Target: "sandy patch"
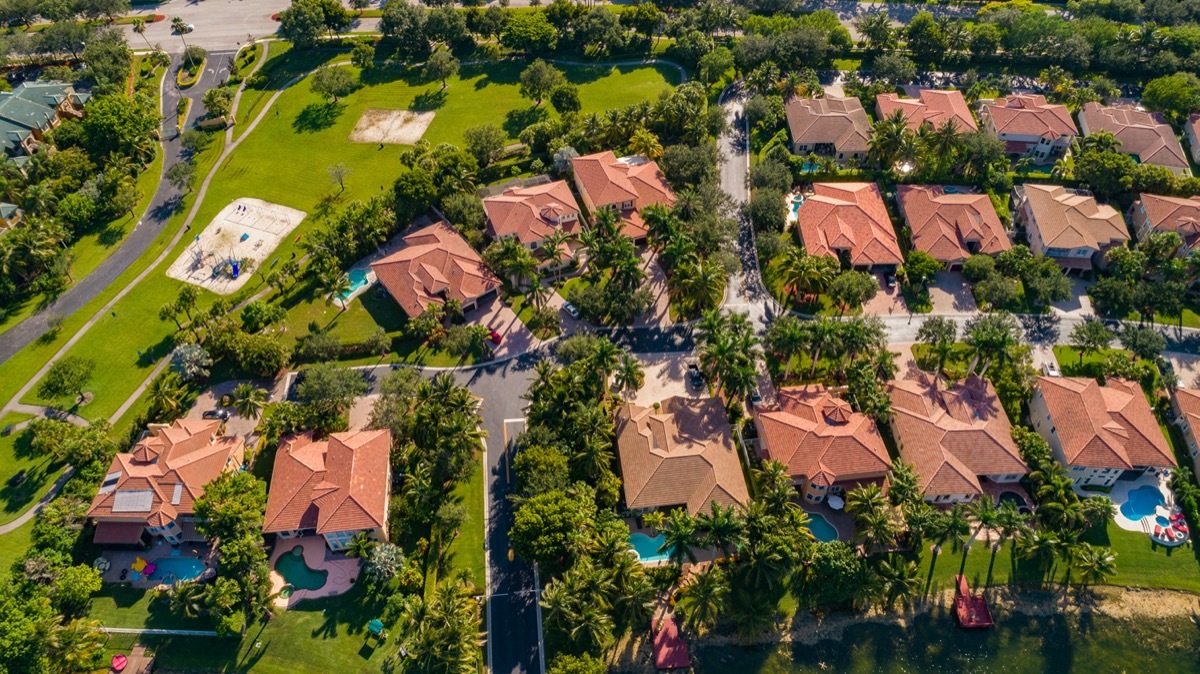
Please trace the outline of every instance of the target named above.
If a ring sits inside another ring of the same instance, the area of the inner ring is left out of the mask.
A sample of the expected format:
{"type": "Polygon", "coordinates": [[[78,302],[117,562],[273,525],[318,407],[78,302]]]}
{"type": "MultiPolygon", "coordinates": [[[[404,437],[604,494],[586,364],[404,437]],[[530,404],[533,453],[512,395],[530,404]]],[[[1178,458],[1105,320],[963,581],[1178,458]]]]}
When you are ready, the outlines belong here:
{"type": "Polygon", "coordinates": [[[434,111],[418,112],[411,111],[368,108],[359,119],[349,138],[350,142],[412,145],[419,141],[436,115],[434,111]]]}
{"type": "Polygon", "coordinates": [[[230,203],[193,240],[166,272],[169,277],[197,285],[218,294],[227,295],[241,288],[279,244],[306,216],[305,212],[257,199],[241,198],[230,203]],[[237,279],[233,277],[232,267],[235,260],[238,265],[237,279]]]}

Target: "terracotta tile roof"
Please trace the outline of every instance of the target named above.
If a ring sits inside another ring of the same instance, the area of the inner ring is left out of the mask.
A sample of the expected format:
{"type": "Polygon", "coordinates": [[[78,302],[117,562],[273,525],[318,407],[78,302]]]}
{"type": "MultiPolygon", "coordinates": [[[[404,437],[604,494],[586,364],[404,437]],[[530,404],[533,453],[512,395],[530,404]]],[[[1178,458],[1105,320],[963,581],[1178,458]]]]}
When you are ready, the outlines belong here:
{"type": "Polygon", "coordinates": [[[1109,244],[1128,241],[1129,237],[1128,229],[1121,214],[1110,205],[1098,203],[1094,197],[1089,194],[1055,185],[1024,184],[1023,188],[1035,221],[1027,224],[1037,228],[1046,247],[1071,249],[1081,247],[1099,249],[1109,244]]]}
{"type": "Polygon", "coordinates": [[[1133,207],[1144,207],[1147,220],[1155,231],[1173,231],[1179,234],[1189,249],[1200,243],[1200,195],[1187,198],[1142,194],[1133,207]]]}
{"type": "Polygon", "coordinates": [[[1103,387],[1093,378],[1038,377],[1038,386],[1044,399],[1068,464],[1092,467],[1126,469],[1138,466],[1169,467],[1176,463],[1143,392],[1137,383],[1117,378],[1109,378],[1103,387]]]}
{"type": "Polygon", "coordinates": [[[850,250],[851,265],[899,264],[903,262],[895,231],[877,185],[873,183],[815,183],[813,187],[814,194],[806,198],[796,215],[804,245],[809,254],[836,257],[838,249],[850,250]]]}
{"type": "Polygon", "coordinates": [[[894,93],[877,95],[877,105],[882,118],[890,117],[897,110],[902,111],[909,128],[915,132],[925,123],[937,128],[949,120],[953,122],[958,132],[963,133],[977,130],[977,124],[961,92],[957,90],[945,90],[923,89],[919,91],[919,99],[902,98],[894,93]]]}
{"type": "Polygon", "coordinates": [[[140,542],[145,526],[143,522],[99,522],[95,528],[93,542],[98,545],[131,545],[140,542]]]}
{"type": "MultiPolygon", "coordinates": [[[[1190,132],[1190,138],[1200,141],[1200,113],[1192,113],[1184,124],[1185,132],[1190,132]]],[[[1200,162],[1200,142],[1192,142],[1191,147],[1192,156],[1195,161],[1200,162]]]]}
{"type": "Polygon", "coordinates": [[[560,227],[569,233],[578,233],[580,229],[579,217],[580,209],[568,184],[561,180],[546,184],[521,188],[509,188],[499,195],[483,199],[483,205],[488,217],[488,233],[494,239],[513,236],[526,245],[542,241],[552,232],[560,227]],[[573,216],[560,225],[563,218],[573,216]]]}
{"type": "Polygon", "coordinates": [[[1174,392],[1175,401],[1183,417],[1185,417],[1191,430],[1192,435],[1200,439],[1200,390],[1184,388],[1177,388],[1174,392]]]}
{"type": "Polygon", "coordinates": [[[891,468],[891,461],[875,423],[868,417],[853,411],[847,403],[833,395],[820,384],[779,389],[777,406],[755,413],[761,443],[769,458],[783,463],[794,478],[825,485],[846,481],[883,478],[891,468]]]}
{"type": "Polygon", "coordinates": [[[692,515],[707,509],[713,500],[722,505],[748,505],[749,495],[723,403],[715,398],[692,399],[675,396],[662,401],[659,410],[628,403],[619,408],[616,415],[617,445],[627,508],[635,509],[685,506],[692,515]]]}
{"type": "Polygon", "coordinates": [[[1056,139],[1062,136],[1077,136],[1078,131],[1067,108],[1062,105],[1048,103],[1043,95],[1021,94],[997,98],[994,103],[985,105],[983,109],[986,115],[990,116],[996,129],[999,134],[1023,136],[1035,136],[1050,139],[1056,139]]]}
{"type": "Polygon", "coordinates": [[[281,442],[276,454],[263,530],[267,533],[307,529],[313,529],[319,534],[367,529],[382,529],[386,527],[390,487],[389,483],[391,439],[390,430],[333,433],[325,440],[316,440],[311,432],[286,437],[281,442]]]}
{"type": "Polygon", "coordinates": [[[429,304],[442,303],[450,297],[465,303],[475,300],[500,286],[500,281],[483,263],[481,258],[452,226],[444,222],[437,222],[404,237],[405,248],[371,264],[380,282],[410,317],[418,316],[429,304]]]}
{"type": "Polygon", "coordinates": [[[243,461],[244,447],[242,438],[234,436],[224,437],[216,435],[221,423],[215,420],[177,420],[170,426],[158,424],[150,426],[151,435],[137,443],[130,452],[117,454],[110,465],[106,479],[93,501],[87,516],[108,521],[122,521],[152,526],[163,526],[183,515],[194,514],[194,502],[203,494],[205,486],[225,471],[237,468],[243,461]]]}
{"type": "Polygon", "coordinates": [[[1189,169],[1189,164],[1182,147],[1172,128],[1161,114],[1149,112],[1128,104],[1106,107],[1096,102],[1085,103],[1079,115],[1086,124],[1090,135],[1102,130],[1110,131],[1121,143],[1120,152],[1136,156],[1140,163],[1162,166],[1174,169],[1189,169]]]}
{"type": "Polygon", "coordinates": [[[853,97],[826,96],[821,98],[811,99],[791,98],[784,108],[793,143],[810,144],[831,144],[838,152],[867,153],[871,131],[871,124],[858,99],[853,97]]]}
{"type": "Polygon", "coordinates": [[[632,201],[634,209],[640,209],[650,205],[661,205],[672,206],[675,202],[675,194],[656,163],[640,156],[625,157],[618,159],[611,150],[599,153],[573,158],[572,167],[581,190],[596,208],[615,206],[632,201]]]}
{"type": "Polygon", "coordinates": [[[990,382],[976,376],[950,386],[927,376],[916,379],[897,380],[888,384],[894,414],[892,423],[900,440],[900,455],[916,468],[923,492],[930,495],[981,494],[980,475],[1025,474],[1029,471],[1011,437],[1011,425],[990,382]]]}
{"type": "Polygon", "coordinates": [[[995,254],[1011,248],[1011,243],[990,199],[986,194],[970,193],[975,191],[961,187],[951,188],[954,192],[948,194],[946,186],[899,185],[897,198],[910,230],[915,248],[926,252],[942,262],[960,261],[971,255],[967,242],[976,242],[978,253],[995,254]]]}

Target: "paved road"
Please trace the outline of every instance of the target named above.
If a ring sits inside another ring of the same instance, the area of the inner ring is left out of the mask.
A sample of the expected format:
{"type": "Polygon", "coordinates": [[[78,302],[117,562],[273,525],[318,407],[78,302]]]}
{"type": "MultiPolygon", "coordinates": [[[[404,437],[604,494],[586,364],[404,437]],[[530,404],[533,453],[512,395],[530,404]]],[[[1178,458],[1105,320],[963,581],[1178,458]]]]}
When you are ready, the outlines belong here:
{"type": "Polygon", "coordinates": [[[166,17],[165,21],[148,24],[144,37],[133,32],[130,25],[122,26],[133,49],[148,48],[147,42],[173,54],[180,54],[184,49],[184,43],[201,45],[211,52],[235,51],[250,39],[275,34],[279,25],[270,17],[290,6],[290,0],[172,0],[149,8],[138,7],[134,15],[147,15],[160,14],[166,17]],[[171,20],[177,16],[195,27],[194,31],[182,36],[172,33],[171,20]]]}
{"type": "MultiPolygon", "coordinates": [[[[161,180],[154,196],[143,215],[117,250],[90,274],[79,281],[47,307],[0,335],[0,363],[4,362],[49,330],[51,317],[65,317],[80,309],[103,291],[147,250],[175,212],[181,201],[182,194],[166,180],[161,180]]],[[[234,52],[215,52],[210,54],[207,66],[199,81],[189,89],[181,91],[175,86],[173,73],[179,64],[178,56],[174,58],[164,83],[160,110],[163,115],[161,131],[164,156],[164,170],[178,161],[182,151],[176,130],[176,108],[181,97],[186,96],[193,100],[187,121],[188,126],[205,113],[202,98],[204,92],[221,83],[228,77],[228,67],[234,52]]]]}

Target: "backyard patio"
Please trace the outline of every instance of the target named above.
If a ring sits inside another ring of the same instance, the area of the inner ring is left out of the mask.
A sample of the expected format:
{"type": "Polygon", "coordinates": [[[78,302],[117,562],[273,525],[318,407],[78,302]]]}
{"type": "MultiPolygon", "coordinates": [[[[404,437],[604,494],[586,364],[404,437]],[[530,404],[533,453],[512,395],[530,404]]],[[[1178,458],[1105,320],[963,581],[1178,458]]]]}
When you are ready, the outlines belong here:
{"type": "MultiPolygon", "coordinates": [[[[1182,545],[1188,541],[1189,535],[1187,525],[1174,502],[1174,496],[1169,486],[1169,471],[1152,471],[1133,480],[1117,479],[1108,496],[1116,506],[1114,522],[1121,529],[1147,534],[1155,543],[1170,547],[1182,545]]],[[[1082,497],[1094,495],[1088,492],[1079,492],[1082,497]]]]}
{"type": "Polygon", "coordinates": [[[357,579],[361,564],[360,560],[329,551],[322,536],[308,536],[299,538],[278,538],[270,556],[272,592],[278,595],[276,606],[283,609],[293,608],[302,600],[340,595],[348,591],[357,579]]]}
{"type": "Polygon", "coordinates": [[[145,551],[125,550],[106,550],[103,555],[95,560],[94,564],[102,573],[102,581],[110,583],[126,583],[136,588],[151,589],[161,586],[168,586],[178,582],[212,577],[216,572],[218,555],[209,547],[201,543],[186,543],[176,547],[159,545],[145,551]]]}

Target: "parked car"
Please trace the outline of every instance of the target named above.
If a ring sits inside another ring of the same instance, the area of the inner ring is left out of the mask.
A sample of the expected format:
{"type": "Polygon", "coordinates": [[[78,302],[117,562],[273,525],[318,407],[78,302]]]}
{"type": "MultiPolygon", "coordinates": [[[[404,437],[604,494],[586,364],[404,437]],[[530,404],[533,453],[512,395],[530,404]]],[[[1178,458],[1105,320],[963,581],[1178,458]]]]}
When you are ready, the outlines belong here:
{"type": "Polygon", "coordinates": [[[193,32],[195,28],[194,24],[189,23],[184,25],[182,32],[185,34],[193,32]]]}
{"type": "Polygon", "coordinates": [[[750,403],[752,407],[757,408],[762,402],[762,397],[759,389],[756,386],[752,391],[749,397],[750,403]]]}
{"type": "Polygon", "coordinates": [[[690,363],[687,367],[687,379],[692,389],[697,390],[702,390],[704,387],[704,379],[696,364],[690,363]]]}
{"type": "Polygon", "coordinates": [[[884,275],[886,286],[889,290],[896,288],[896,274],[892,272],[888,272],[884,275]]]}
{"type": "Polygon", "coordinates": [[[228,411],[216,409],[212,410],[203,411],[202,418],[206,420],[214,420],[218,419],[224,421],[228,419],[230,415],[228,411]]]}
{"type": "Polygon", "coordinates": [[[1062,374],[1056,361],[1050,361],[1043,364],[1042,369],[1045,375],[1049,377],[1061,377],[1062,374]]]}
{"type": "Polygon", "coordinates": [[[580,318],[580,314],[578,310],[572,303],[568,302],[564,302],[562,308],[567,314],[573,318],[578,319],[580,318]]]}
{"type": "Polygon", "coordinates": [[[489,327],[489,338],[492,343],[498,345],[502,342],[503,338],[502,335],[493,328],[489,327]]]}

